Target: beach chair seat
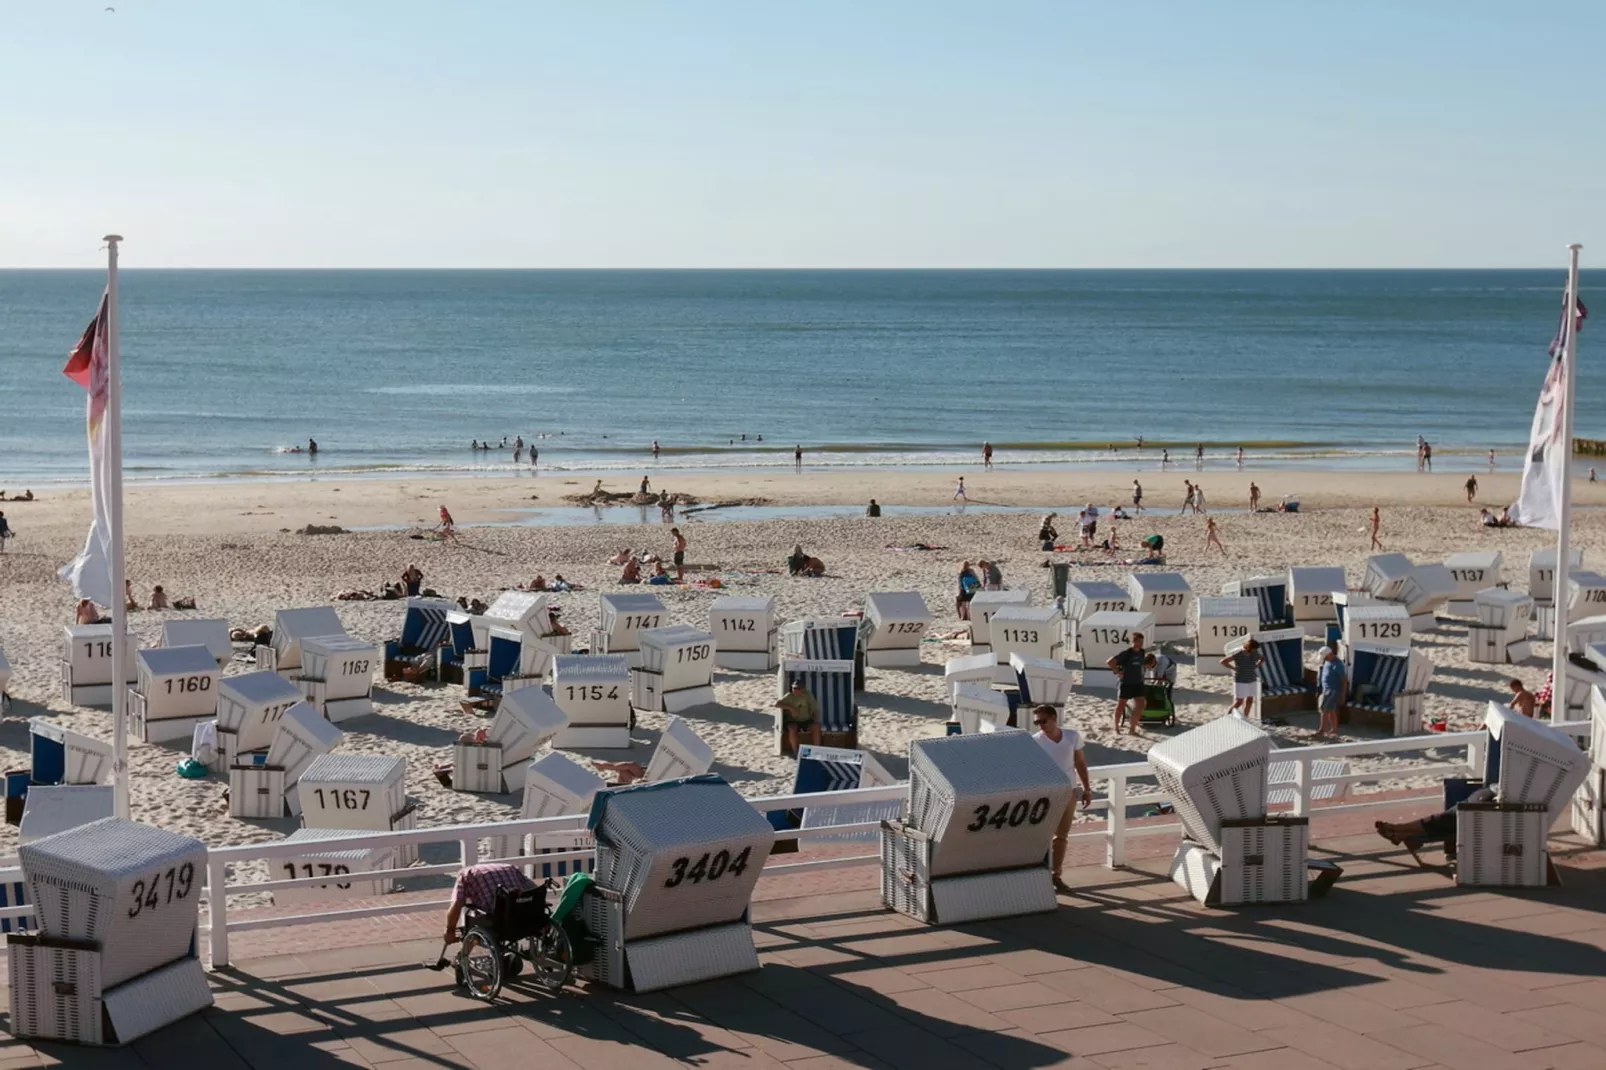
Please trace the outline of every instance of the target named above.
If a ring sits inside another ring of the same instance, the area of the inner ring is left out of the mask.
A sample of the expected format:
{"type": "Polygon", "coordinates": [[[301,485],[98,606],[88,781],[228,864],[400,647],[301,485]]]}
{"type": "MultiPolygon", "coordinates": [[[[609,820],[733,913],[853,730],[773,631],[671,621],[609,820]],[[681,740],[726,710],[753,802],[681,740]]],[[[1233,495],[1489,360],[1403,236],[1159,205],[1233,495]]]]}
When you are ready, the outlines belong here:
{"type": "Polygon", "coordinates": [[[384,679],[391,681],[402,679],[405,671],[419,657],[433,654],[451,639],[446,617],[456,609],[455,604],[447,600],[414,597],[407,600],[400,638],[386,642],[384,648],[384,679]]]}

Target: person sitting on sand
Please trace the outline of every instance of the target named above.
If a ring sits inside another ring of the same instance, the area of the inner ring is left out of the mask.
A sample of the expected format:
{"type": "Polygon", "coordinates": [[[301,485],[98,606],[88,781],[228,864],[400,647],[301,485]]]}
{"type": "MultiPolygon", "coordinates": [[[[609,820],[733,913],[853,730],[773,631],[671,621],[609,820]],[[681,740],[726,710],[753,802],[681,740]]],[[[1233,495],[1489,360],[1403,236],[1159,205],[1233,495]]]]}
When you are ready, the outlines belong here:
{"type": "Polygon", "coordinates": [[[1512,697],[1508,704],[1514,710],[1531,719],[1535,717],[1537,699],[1535,695],[1527,690],[1521,680],[1513,678],[1508,682],[1508,686],[1512,693],[1512,697]]]}
{"type": "Polygon", "coordinates": [[[149,601],[149,608],[154,611],[161,610],[167,610],[171,608],[169,602],[162,585],[159,584],[154,586],[149,601]]]}
{"type": "Polygon", "coordinates": [[[800,544],[796,544],[792,552],[787,559],[787,567],[789,575],[797,575],[802,569],[808,558],[800,544]]]}
{"type": "Polygon", "coordinates": [[[641,580],[641,564],[636,558],[630,558],[626,562],[618,581],[621,584],[639,584],[641,580]]]}
{"type": "Polygon", "coordinates": [[[547,617],[546,629],[542,632],[542,637],[565,635],[571,634],[570,630],[561,623],[559,619],[560,608],[556,606],[551,606],[546,609],[547,617]]]}
{"type": "Polygon", "coordinates": [[[555,574],[554,578],[548,589],[554,592],[567,592],[578,589],[578,587],[569,583],[561,574],[555,574]]]}
{"type": "Polygon", "coordinates": [[[487,611],[488,607],[483,601],[478,598],[474,598],[469,601],[467,611],[472,615],[482,615],[487,611]]]}
{"type": "Polygon", "coordinates": [[[1128,520],[1133,518],[1123,510],[1125,508],[1118,504],[1110,507],[1111,511],[1110,515],[1112,520],[1128,520]]]}
{"type": "Polygon", "coordinates": [[[1488,508],[1485,507],[1480,509],[1480,524],[1484,527],[1499,527],[1500,525],[1498,520],[1488,508]]]}
{"type": "Polygon", "coordinates": [[[548,588],[547,582],[544,576],[538,573],[525,589],[529,591],[546,591],[548,588]]]}
{"type": "Polygon", "coordinates": [[[1057,516],[1057,512],[1051,512],[1043,517],[1038,534],[1038,540],[1043,550],[1052,550],[1058,539],[1058,533],[1054,523],[1057,516]]]}
{"type": "Polygon", "coordinates": [[[807,556],[798,572],[800,576],[815,578],[825,576],[825,566],[822,560],[813,556],[807,556]]]}
{"type": "Polygon", "coordinates": [[[662,561],[658,560],[653,563],[653,571],[651,576],[647,582],[654,585],[666,585],[671,584],[675,581],[667,572],[662,561]]]}
{"type": "Polygon", "coordinates": [[[401,579],[408,597],[417,597],[422,587],[423,574],[416,564],[410,564],[401,575],[401,579]]]}
{"type": "Polygon", "coordinates": [[[132,611],[138,611],[142,609],[136,600],[133,592],[132,581],[130,578],[125,581],[125,597],[126,609],[132,611]]]}
{"type": "Polygon", "coordinates": [[[881,507],[875,499],[871,498],[865,512],[866,518],[879,518],[882,514],[881,507]]]}

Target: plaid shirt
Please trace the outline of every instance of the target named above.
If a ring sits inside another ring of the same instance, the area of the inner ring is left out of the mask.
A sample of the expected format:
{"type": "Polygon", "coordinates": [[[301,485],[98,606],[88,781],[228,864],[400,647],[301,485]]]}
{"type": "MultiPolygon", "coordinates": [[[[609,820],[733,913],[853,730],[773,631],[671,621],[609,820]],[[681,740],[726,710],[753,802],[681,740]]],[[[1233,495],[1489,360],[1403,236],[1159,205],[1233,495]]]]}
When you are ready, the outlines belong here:
{"type": "Polygon", "coordinates": [[[514,892],[534,888],[534,883],[524,875],[518,867],[505,863],[494,862],[474,865],[461,869],[454,886],[453,903],[465,904],[481,911],[490,911],[494,905],[496,891],[504,888],[514,892]]]}

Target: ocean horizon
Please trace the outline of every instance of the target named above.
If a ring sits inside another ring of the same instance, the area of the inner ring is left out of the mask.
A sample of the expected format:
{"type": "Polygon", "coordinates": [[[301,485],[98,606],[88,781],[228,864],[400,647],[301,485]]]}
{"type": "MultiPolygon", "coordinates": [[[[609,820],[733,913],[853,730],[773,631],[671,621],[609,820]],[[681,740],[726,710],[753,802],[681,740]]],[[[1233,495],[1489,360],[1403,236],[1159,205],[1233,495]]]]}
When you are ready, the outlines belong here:
{"type": "MultiPolygon", "coordinates": [[[[803,446],[805,468],[929,468],[975,466],[983,440],[993,442],[998,466],[1154,468],[1164,448],[1180,469],[1202,442],[1214,467],[1242,447],[1251,468],[1413,469],[1416,435],[1432,442],[1438,468],[1483,470],[1491,447],[1516,468],[1558,317],[1564,272],[1538,269],[1034,270],[985,269],[129,269],[120,275],[126,476],[131,481],[505,475],[530,470],[510,452],[517,436],[540,448],[540,471],[582,473],[794,467],[793,446],[803,446]],[[470,450],[470,441],[507,438],[508,449],[470,450]],[[317,439],[319,456],[291,452],[317,439]]],[[[105,274],[94,270],[0,269],[0,394],[9,402],[0,429],[0,487],[84,483],[83,394],[59,369],[98,301],[105,274]]],[[[1599,437],[1606,371],[1590,366],[1588,327],[1581,336],[1577,434],[1599,437]]]]}

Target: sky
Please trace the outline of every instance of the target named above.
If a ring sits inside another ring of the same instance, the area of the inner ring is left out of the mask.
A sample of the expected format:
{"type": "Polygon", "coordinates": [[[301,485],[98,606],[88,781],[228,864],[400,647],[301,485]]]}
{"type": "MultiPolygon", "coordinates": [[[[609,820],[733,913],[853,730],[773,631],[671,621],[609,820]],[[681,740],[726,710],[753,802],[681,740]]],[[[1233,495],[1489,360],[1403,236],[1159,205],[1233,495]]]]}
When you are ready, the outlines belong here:
{"type": "Polygon", "coordinates": [[[89,267],[101,262],[100,236],[121,232],[127,267],[1556,267],[1571,240],[1606,258],[1606,68],[1599,62],[1606,3],[1462,0],[1119,0],[977,3],[811,0],[807,3],[266,0],[106,0],[0,0],[0,267],[89,267]]]}

